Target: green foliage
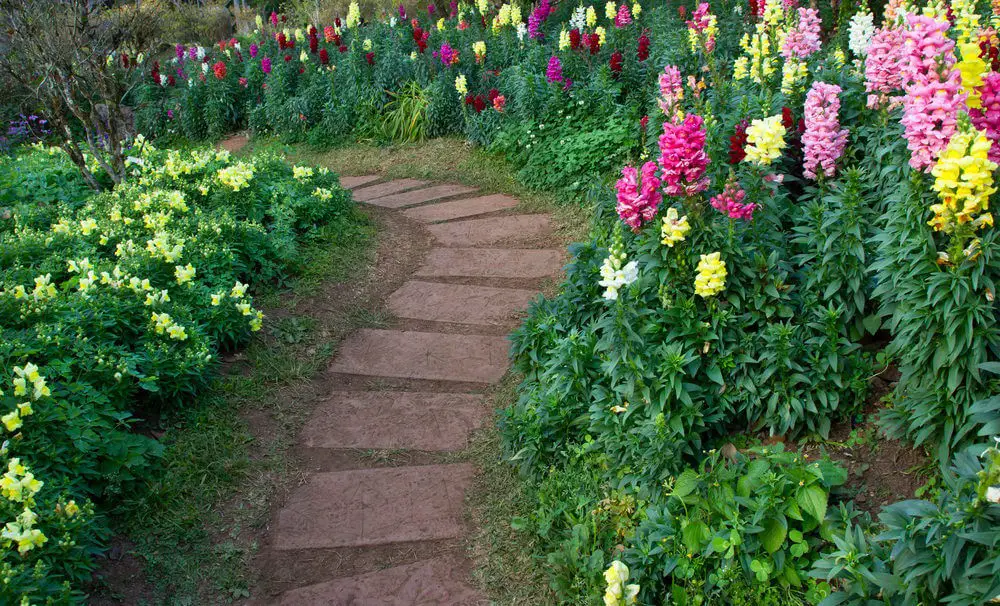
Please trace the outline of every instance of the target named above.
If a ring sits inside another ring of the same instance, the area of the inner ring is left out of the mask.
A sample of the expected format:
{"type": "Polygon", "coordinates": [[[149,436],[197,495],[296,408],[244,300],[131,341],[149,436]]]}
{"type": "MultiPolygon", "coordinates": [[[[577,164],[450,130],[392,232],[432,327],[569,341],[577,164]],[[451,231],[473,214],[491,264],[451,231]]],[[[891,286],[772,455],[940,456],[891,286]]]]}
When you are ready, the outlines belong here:
{"type": "Polygon", "coordinates": [[[423,140],[427,133],[427,110],[429,103],[425,92],[416,82],[410,82],[399,93],[389,93],[391,98],[386,105],[383,117],[383,132],[386,139],[396,142],[414,142],[423,140]]]}
{"type": "Polygon", "coordinates": [[[978,446],[957,453],[950,469],[943,473],[945,485],[935,501],[917,500],[902,501],[885,507],[879,515],[880,528],[849,524],[842,534],[833,538],[837,548],[824,554],[812,573],[815,577],[838,582],[842,588],[823,602],[822,606],[882,604],[952,604],[967,606],[987,603],[1000,595],[1000,493],[1000,449],[978,446]]]}

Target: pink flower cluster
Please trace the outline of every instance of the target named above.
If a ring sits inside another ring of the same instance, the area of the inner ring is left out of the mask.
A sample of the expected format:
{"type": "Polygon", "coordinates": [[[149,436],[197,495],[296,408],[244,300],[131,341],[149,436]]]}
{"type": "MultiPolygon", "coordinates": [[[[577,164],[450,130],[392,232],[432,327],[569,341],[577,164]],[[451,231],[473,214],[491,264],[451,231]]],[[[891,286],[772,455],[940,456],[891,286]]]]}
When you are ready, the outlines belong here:
{"type": "Polygon", "coordinates": [[[709,159],[704,149],[706,136],[703,119],[696,114],[687,114],[681,122],[665,122],[663,126],[664,132],[659,138],[661,178],[665,185],[665,192],[672,196],[691,196],[707,189],[709,181],[705,173],[709,159]]]}
{"type": "Polygon", "coordinates": [[[710,5],[706,2],[701,2],[692,13],[692,19],[685,22],[688,28],[700,34],[706,34],[705,43],[705,50],[709,52],[713,52],[715,45],[715,38],[709,30],[713,16],[710,11],[710,5]]]}
{"type": "Polygon", "coordinates": [[[623,1],[618,11],[614,22],[617,29],[618,28],[622,28],[632,23],[632,18],[631,13],[627,5],[623,1]]]}
{"type": "Polygon", "coordinates": [[[807,94],[804,106],[805,131],[801,137],[804,148],[804,175],[808,178],[815,179],[818,173],[831,178],[836,173],[836,163],[842,154],[846,145],[848,133],[848,129],[841,129],[838,117],[840,102],[838,94],[843,90],[837,85],[816,81],[807,94]]]}
{"type": "Polygon", "coordinates": [[[743,203],[746,193],[739,185],[735,178],[731,178],[725,185],[723,192],[711,198],[710,202],[711,206],[720,212],[735,220],[751,220],[754,211],[758,205],[751,203],[743,203]]]}
{"type": "Polygon", "coordinates": [[[868,108],[873,109],[878,108],[885,103],[889,95],[901,89],[902,85],[901,63],[903,59],[903,34],[901,29],[888,27],[877,29],[873,35],[865,62],[865,88],[868,93],[867,104],[868,108]]]}
{"type": "Polygon", "coordinates": [[[560,83],[564,80],[562,72],[562,67],[561,62],[558,57],[554,55],[550,57],[547,67],[546,74],[547,81],[551,83],[560,83]]]}
{"type": "Polygon", "coordinates": [[[673,119],[683,94],[683,88],[681,75],[679,69],[673,65],[667,65],[659,78],[660,99],[658,101],[660,108],[670,121],[673,119]]]}
{"type": "Polygon", "coordinates": [[[1000,163],[1000,73],[991,72],[984,77],[983,85],[979,89],[982,107],[977,109],[970,109],[969,114],[973,125],[978,129],[983,131],[992,144],[989,154],[989,159],[996,163],[1000,163]]]}
{"type": "Polygon", "coordinates": [[[783,56],[787,59],[797,58],[806,59],[820,49],[821,20],[816,9],[806,8],[798,8],[798,14],[799,18],[797,26],[788,33],[784,41],[781,51],[783,56]]]}
{"type": "Polygon", "coordinates": [[[930,171],[938,155],[947,145],[955,131],[958,113],[964,106],[966,95],[961,92],[961,74],[955,67],[954,42],[945,35],[949,25],[947,21],[940,21],[930,17],[908,14],[907,21],[909,26],[904,35],[904,58],[902,64],[904,98],[901,122],[904,126],[904,134],[911,152],[910,164],[915,170],[930,171]]]}
{"type": "Polygon", "coordinates": [[[440,59],[443,65],[448,66],[455,64],[459,62],[459,51],[450,46],[447,42],[444,42],[438,51],[434,51],[432,54],[440,59]]]}
{"type": "Polygon", "coordinates": [[[641,184],[639,180],[639,172],[635,167],[627,166],[622,169],[622,178],[616,182],[617,202],[616,210],[623,221],[635,231],[639,230],[644,222],[650,221],[655,217],[658,207],[662,200],[662,195],[659,190],[661,182],[655,175],[656,166],[654,162],[648,161],[641,167],[641,184]]]}
{"type": "Polygon", "coordinates": [[[541,29],[541,25],[548,17],[552,10],[549,0],[542,0],[539,5],[535,8],[529,16],[527,29],[530,39],[541,39],[544,35],[541,29]]]}

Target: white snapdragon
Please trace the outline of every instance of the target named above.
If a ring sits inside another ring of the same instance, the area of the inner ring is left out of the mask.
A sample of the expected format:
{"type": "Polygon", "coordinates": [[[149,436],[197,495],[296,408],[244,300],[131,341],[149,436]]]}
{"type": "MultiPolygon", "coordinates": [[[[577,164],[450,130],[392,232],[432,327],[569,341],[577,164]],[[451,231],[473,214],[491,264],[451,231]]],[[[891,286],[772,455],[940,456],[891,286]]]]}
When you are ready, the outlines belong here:
{"type": "Polygon", "coordinates": [[[866,56],[874,34],[875,28],[872,14],[864,11],[855,14],[852,18],[849,24],[849,38],[848,47],[856,56],[861,57],[866,56]]]}

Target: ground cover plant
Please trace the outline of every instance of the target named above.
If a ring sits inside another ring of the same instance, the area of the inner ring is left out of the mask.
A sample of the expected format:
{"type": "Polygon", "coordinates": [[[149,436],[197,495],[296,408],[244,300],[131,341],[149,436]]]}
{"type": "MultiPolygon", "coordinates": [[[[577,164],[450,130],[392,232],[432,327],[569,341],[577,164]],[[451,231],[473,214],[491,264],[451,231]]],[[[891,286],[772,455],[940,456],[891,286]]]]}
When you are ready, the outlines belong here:
{"type": "Polygon", "coordinates": [[[170,416],[206,389],[218,371],[220,354],[244,345],[263,324],[263,314],[256,308],[249,288],[282,284],[301,269],[303,246],[332,224],[348,226],[360,220],[335,175],[324,169],[290,165],[273,155],[261,155],[236,162],[227,152],[159,150],[140,137],[129,146],[129,170],[124,183],[109,191],[94,194],[63,151],[40,144],[1,161],[0,171],[6,184],[0,229],[0,358],[4,359],[2,402],[4,475],[3,602],[80,601],[109,533],[107,514],[156,472],[163,449],[145,423],[170,416]],[[25,192],[43,182],[37,198],[25,192]]]}

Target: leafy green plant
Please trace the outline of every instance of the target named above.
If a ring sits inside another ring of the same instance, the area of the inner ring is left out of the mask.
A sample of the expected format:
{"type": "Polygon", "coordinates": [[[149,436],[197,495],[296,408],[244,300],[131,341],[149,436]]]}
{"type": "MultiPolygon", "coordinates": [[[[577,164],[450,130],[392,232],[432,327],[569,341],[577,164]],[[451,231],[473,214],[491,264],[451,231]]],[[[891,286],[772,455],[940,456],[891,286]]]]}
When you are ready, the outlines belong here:
{"type": "Polygon", "coordinates": [[[388,140],[398,142],[414,142],[423,140],[427,135],[427,110],[429,103],[426,92],[420,85],[414,82],[409,82],[398,92],[388,92],[390,100],[385,106],[383,118],[383,133],[388,140]]]}

